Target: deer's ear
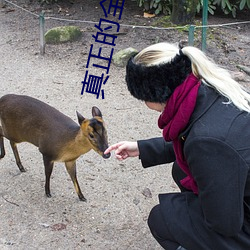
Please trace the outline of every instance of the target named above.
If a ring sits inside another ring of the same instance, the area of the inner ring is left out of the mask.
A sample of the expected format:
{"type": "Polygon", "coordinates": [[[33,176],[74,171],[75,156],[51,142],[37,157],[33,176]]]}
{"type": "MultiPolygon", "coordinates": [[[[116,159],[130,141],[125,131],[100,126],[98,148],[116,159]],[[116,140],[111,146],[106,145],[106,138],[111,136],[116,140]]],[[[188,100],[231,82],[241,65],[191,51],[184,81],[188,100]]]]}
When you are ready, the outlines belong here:
{"type": "Polygon", "coordinates": [[[100,110],[95,106],[93,106],[92,109],[92,113],[93,117],[96,116],[102,117],[102,114],[100,110]]]}
{"type": "Polygon", "coordinates": [[[76,111],[79,124],[81,125],[82,123],[85,119],[78,111],[76,111]]]}

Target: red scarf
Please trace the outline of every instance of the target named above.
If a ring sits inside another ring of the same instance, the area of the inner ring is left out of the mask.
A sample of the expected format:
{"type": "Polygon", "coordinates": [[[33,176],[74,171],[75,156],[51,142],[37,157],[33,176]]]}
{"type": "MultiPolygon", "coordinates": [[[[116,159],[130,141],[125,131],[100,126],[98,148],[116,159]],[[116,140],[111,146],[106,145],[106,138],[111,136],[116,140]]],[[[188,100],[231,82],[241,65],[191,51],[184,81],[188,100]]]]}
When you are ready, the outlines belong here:
{"type": "Polygon", "coordinates": [[[182,186],[192,191],[196,194],[198,194],[198,188],[196,183],[191,173],[187,163],[184,156],[183,149],[183,145],[179,137],[180,133],[185,129],[195,108],[198,91],[200,84],[200,80],[191,73],[185,80],[182,84],[177,87],[166,103],[165,109],[159,118],[158,123],[159,128],[163,129],[163,136],[166,141],[172,141],[176,157],[176,160],[181,169],[187,174],[187,177],[182,180],[181,181],[182,186]]]}

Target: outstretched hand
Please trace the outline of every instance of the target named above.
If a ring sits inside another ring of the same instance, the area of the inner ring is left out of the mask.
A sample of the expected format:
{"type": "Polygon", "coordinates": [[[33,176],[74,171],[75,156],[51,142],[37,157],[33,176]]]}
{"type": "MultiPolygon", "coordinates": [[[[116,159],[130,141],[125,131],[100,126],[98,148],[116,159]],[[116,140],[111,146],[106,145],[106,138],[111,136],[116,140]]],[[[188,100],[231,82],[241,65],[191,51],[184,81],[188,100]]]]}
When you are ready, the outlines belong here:
{"type": "Polygon", "coordinates": [[[115,155],[118,160],[123,160],[129,157],[134,157],[139,156],[139,151],[137,142],[122,141],[122,142],[117,143],[112,145],[108,148],[106,150],[104,153],[105,154],[107,154],[114,150],[115,150],[115,155]]]}

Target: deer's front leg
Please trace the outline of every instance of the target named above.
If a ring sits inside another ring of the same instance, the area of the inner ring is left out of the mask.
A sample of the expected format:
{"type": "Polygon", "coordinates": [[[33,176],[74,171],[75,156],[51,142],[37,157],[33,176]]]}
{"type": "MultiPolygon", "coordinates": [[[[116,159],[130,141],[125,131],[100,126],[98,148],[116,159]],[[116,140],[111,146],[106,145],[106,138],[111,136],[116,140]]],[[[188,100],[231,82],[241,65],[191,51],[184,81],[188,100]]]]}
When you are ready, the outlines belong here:
{"type": "Polygon", "coordinates": [[[86,201],[86,199],[83,195],[80,188],[77,178],[76,173],[76,161],[71,161],[69,162],[65,162],[65,165],[68,172],[70,176],[72,181],[73,181],[74,186],[80,200],[82,201],[86,201]]]}
{"type": "Polygon", "coordinates": [[[50,188],[50,179],[53,169],[54,162],[53,161],[52,162],[50,158],[45,155],[43,155],[43,158],[45,170],[45,178],[46,176],[45,185],[45,192],[47,197],[51,197],[50,188]]]}

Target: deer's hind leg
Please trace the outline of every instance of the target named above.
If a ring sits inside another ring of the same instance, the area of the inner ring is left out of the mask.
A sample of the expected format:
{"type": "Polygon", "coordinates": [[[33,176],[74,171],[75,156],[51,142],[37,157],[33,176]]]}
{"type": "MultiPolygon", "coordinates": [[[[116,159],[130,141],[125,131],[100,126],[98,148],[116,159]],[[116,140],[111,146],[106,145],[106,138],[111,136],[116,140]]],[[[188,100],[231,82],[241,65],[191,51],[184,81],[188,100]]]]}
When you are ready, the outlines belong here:
{"type": "Polygon", "coordinates": [[[21,172],[25,172],[26,171],[23,166],[20,159],[16,144],[15,142],[10,140],[10,144],[13,151],[15,157],[16,163],[18,167],[21,172]]]}
{"type": "Polygon", "coordinates": [[[76,172],[76,162],[74,161],[68,161],[70,162],[65,162],[65,165],[68,172],[70,176],[72,181],[73,181],[74,186],[80,200],[82,201],[86,201],[86,199],[82,193],[77,179],[76,172]]]}
{"type": "Polygon", "coordinates": [[[1,149],[0,159],[2,159],[5,155],[4,140],[3,135],[3,131],[1,125],[0,127],[0,151],[1,149]]]}

